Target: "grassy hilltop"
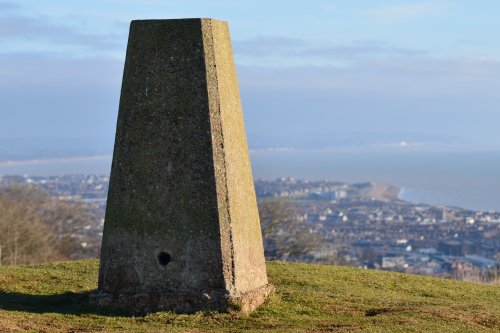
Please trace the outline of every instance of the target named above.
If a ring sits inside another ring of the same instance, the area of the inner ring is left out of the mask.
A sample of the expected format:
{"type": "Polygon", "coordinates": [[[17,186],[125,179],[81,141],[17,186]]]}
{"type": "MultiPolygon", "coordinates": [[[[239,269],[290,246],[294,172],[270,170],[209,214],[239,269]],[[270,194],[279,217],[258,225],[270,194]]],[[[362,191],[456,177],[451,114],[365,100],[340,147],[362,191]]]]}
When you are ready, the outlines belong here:
{"type": "Polygon", "coordinates": [[[98,260],[89,260],[45,265],[0,268],[0,332],[30,331],[35,332],[227,332],[461,332],[500,332],[500,287],[386,272],[363,270],[345,267],[271,262],[267,264],[269,277],[277,291],[265,305],[249,316],[242,316],[237,314],[201,313],[190,315],[180,315],[168,312],[161,312],[142,317],[135,317],[124,314],[100,311],[88,304],[88,294],[96,287],[98,260]]]}

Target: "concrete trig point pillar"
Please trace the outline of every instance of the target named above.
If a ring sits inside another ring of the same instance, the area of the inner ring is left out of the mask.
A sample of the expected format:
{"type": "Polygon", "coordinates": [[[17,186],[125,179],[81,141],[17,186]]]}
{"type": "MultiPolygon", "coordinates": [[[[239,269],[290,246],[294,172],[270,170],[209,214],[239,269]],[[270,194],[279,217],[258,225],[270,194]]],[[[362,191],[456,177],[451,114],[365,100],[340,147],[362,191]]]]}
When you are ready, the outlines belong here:
{"type": "Polygon", "coordinates": [[[210,19],[137,20],[131,23],[123,80],[101,255],[98,290],[92,297],[93,303],[142,313],[164,309],[186,312],[201,310],[226,310],[235,305],[245,312],[251,311],[263,302],[272,289],[267,280],[261,233],[244,127],[241,104],[227,23],[210,19]]]}

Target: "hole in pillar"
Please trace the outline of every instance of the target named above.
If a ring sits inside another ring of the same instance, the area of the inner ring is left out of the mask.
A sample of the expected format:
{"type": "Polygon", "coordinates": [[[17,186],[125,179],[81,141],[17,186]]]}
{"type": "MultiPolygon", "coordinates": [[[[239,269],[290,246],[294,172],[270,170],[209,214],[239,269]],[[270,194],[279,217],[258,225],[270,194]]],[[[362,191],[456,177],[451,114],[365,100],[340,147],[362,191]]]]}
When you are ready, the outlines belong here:
{"type": "Polygon", "coordinates": [[[164,252],[160,252],[157,257],[160,265],[165,266],[169,264],[171,260],[171,255],[168,253],[164,252]]]}

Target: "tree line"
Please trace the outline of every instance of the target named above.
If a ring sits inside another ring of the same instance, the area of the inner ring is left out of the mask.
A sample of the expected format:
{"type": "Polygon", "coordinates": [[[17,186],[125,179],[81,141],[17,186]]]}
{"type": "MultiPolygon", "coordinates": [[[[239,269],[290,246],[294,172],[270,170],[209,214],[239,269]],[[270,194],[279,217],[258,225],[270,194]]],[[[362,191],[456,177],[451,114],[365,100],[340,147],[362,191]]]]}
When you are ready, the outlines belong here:
{"type": "MultiPolygon", "coordinates": [[[[33,186],[13,184],[0,189],[0,265],[36,264],[45,262],[96,257],[99,251],[98,247],[86,248],[82,246],[85,240],[85,228],[90,225],[95,225],[97,217],[95,212],[79,201],[65,201],[52,197],[46,192],[33,186]]],[[[322,240],[317,234],[311,233],[306,224],[301,221],[294,205],[287,201],[268,199],[259,201],[259,211],[265,248],[265,256],[267,260],[305,261],[305,256],[320,245],[322,240]]],[[[101,240],[92,239],[94,243],[101,240]]]]}
{"type": "Polygon", "coordinates": [[[24,186],[13,184],[0,189],[0,265],[9,265],[32,264],[88,257],[97,255],[97,253],[89,253],[82,245],[83,230],[91,221],[95,221],[97,215],[81,203],[64,201],[52,197],[46,192],[32,186],[24,186]]]}

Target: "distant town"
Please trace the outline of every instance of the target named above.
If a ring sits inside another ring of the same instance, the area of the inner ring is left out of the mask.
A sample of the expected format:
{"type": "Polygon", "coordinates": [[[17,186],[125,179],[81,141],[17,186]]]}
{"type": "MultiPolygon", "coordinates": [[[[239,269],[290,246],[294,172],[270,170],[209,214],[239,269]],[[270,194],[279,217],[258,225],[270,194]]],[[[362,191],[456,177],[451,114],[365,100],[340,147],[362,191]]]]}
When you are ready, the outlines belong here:
{"type": "MultiPolygon", "coordinates": [[[[500,212],[488,211],[474,211],[455,207],[439,206],[408,202],[398,199],[400,189],[391,185],[369,183],[353,184],[329,181],[311,181],[292,178],[281,178],[274,180],[257,180],[254,185],[259,202],[267,200],[283,200],[294,206],[295,217],[300,223],[300,227],[317,236],[322,240],[312,251],[287,258],[291,261],[340,264],[356,267],[395,271],[477,281],[497,280],[500,269],[500,212]]],[[[81,246],[94,248],[93,253],[98,253],[102,234],[109,177],[96,175],[73,175],[56,177],[0,176],[0,188],[15,183],[23,185],[33,185],[47,191],[55,200],[76,201],[84,204],[95,213],[96,218],[85,227],[85,235],[74,235],[85,240],[81,246]]]]}

